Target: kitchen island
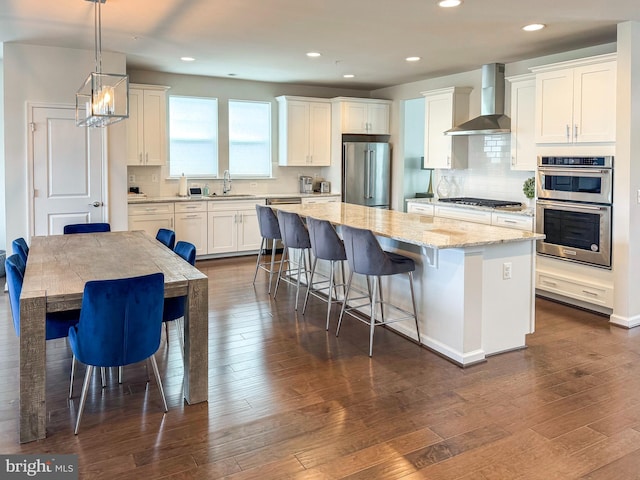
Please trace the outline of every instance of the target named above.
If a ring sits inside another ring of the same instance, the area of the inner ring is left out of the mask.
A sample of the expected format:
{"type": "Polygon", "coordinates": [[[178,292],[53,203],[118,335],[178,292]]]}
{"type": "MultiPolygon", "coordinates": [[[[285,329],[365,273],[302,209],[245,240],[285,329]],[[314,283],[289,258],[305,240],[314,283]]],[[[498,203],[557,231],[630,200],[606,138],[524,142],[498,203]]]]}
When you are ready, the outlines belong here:
{"type": "MultiPolygon", "coordinates": [[[[487,355],[524,348],[526,335],[533,332],[535,327],[534,283],[535,267],[535,241],[544,236],[520,230],[372,208],[343,203],[312,205],[281,205],[280,209],[328,221],[337,226],[344,225],[372,230],[384,249],[411,257],[417,263],[414,277],[417,309],[421,335],[420,343],[462,367],[485,361],[487,355]]],[[[384,280],[383,287],[385,297],[407,309],[411,306],[408,279],[400,276],[384,280]]],[[[416,337],[410,321],[393,324],[392,328],[409,337],[416,337]]]]}

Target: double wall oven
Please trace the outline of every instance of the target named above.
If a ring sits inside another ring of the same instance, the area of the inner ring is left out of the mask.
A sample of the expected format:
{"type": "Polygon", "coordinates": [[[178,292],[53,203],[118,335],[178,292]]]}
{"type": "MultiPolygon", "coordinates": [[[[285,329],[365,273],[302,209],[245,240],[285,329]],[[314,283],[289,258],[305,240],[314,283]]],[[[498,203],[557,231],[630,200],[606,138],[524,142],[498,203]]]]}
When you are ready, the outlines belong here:
{"type": "Polygon", "coordinates": [[[613,169],[613,156],[586,157],[548,156],[541,156],[538,160],[537,182],[536,231],[545,234],[546,238],[537,244],[537,253],[611,269],[611,232],[613,169]]]}

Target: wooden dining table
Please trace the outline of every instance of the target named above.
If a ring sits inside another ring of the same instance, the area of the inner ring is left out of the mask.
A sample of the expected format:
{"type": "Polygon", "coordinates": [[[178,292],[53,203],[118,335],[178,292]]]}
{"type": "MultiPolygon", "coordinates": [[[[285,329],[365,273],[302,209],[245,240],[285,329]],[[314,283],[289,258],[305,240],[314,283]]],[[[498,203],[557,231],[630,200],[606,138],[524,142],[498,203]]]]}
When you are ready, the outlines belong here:
{"type": "Polygon", "coordinates": [[[20,301],[21,335],[20,340],[20,443],[46,438],[46,413],[45,322],[46,312],[56,312],[80,309],[86,281],[124,278],[162,272],[165,280],[165,298],[187,295],[184,324],[184,397],[189,405],[207,401],[208,391],[208,277],[156,240],[141,231],[67,235],[37,236],[32,238],[20,301]]]}

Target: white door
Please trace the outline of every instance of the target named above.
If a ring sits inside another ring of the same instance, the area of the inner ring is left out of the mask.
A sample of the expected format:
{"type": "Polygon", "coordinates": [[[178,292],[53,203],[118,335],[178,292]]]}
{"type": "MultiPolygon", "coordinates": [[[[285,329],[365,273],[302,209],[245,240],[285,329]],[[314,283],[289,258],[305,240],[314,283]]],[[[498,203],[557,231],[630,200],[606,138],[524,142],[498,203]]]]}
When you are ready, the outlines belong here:
{"type": "Polygon", "coordinates": [[[77,223],[104,222],[102,146],[103,129],[80,127],[75,126],[75,110],[71,107],[45,107],[33,106],[31,110],[33,189],[32,215],[34,235],[62,234],[64,225],[77,223]]]}

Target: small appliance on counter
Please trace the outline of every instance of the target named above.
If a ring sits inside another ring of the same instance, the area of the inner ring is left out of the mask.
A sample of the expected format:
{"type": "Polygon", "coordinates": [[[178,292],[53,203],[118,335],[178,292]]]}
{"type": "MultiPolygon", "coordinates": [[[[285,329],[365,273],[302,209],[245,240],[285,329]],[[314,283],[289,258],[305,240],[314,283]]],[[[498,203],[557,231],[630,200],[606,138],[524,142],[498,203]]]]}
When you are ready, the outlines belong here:
{"type": "Polygon", "coordinates": [[[299,177],[300,187],[300,193],[303,193],[308,194],[313,193],[313,178],[310,176],[301,176],[299,177]]]}
{"type": "Polygon", "coordinates": [[[313,185],[313,192],[320,193],[330,193],[331,191],[331,182],[323,180],[316,180],[313,185]]]}

